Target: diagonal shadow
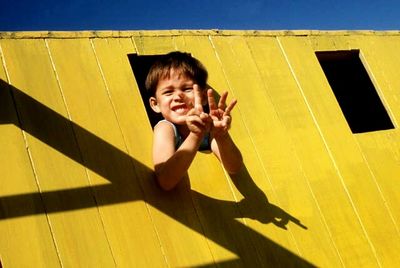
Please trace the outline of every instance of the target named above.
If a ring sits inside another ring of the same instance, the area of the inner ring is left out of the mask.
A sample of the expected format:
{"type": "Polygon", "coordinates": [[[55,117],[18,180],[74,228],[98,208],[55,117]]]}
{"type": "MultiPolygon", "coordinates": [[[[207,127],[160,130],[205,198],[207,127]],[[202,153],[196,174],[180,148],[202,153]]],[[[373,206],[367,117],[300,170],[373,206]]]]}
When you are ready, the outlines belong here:
{"type": "Polygon", "coordinates": [[[246,169],[231,179],[244,197],[239,203],[214,199],[196,191],[191,190],[188,178],[181,183],[176,189],[170,192],[164,192],[157,187],[153,175],[153,171],[124,152],[39,102],[23,92],[0,79],[0,124],[13,124],[49,146],[97,174],[107,179],[110,184],[52,191],[37,192],[0,197],[0,220],[38,214],[51,213],[143,200],[167,215],[218,244],[237,255],[240,259],[218,263],[219,266],[250,266],[297,267],[315,267],[314,265],[243,224],[234,218],[248,217],[256,219],[263,223],[272,223],[281,228],[286,228],[286,224],[290,221],[305,229],[299,220],[269,202],[265,195],[254,183],[246,169]],[[196,213],[188,213],[181,205],[193,202],[196,213]],[[192,217],[199,214],[200,224],[192,217]]]}

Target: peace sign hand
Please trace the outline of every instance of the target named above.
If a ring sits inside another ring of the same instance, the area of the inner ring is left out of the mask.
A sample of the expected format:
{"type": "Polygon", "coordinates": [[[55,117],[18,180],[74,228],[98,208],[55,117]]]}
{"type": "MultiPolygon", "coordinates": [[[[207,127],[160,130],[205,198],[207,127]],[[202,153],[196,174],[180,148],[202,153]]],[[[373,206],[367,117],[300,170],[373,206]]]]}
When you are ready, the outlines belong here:
{"type": "Polygon", "coordinates": [[[230,128],[232,119],[230,114],[237,102],[237,100],[231,101],[227,107],[226,105],[226,101],[228,94],[227,90],[222,94],[217,106],[212,89],[208,89],[207,93],[209,106],[210,110],[210,115],[213,121],[213,125],[212,132],[214,137],[217,138],[221,137],[227,134],[227,133],[230,128]]]}
{"type": "Polygon", "coordinates": [[[208,114],[204,113],[202,103],[201,97],[201,93],[198,85],[194,84],[193,87],[194,100],[194,104],[190,102],[188,104],[191,108],[187,114],[186,121],[187,126],[190,131],[195,134],[202,137],[205,133],[209,131],[211,127],[211,119],[208,114]]]}

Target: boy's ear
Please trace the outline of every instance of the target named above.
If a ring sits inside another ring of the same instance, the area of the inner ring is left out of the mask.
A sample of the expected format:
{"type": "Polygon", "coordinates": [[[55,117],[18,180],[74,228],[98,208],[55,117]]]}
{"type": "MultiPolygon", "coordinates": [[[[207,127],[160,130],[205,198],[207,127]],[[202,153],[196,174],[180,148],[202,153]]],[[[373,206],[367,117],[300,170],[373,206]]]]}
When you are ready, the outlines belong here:
{"type": "Polygon", "coordinates": [[[150,106],[154,112],[159,113],[160,113],[160,109],[158,105],[158,103],[155,97],[150,97],[149,101],[150,105],[150,106]]]}

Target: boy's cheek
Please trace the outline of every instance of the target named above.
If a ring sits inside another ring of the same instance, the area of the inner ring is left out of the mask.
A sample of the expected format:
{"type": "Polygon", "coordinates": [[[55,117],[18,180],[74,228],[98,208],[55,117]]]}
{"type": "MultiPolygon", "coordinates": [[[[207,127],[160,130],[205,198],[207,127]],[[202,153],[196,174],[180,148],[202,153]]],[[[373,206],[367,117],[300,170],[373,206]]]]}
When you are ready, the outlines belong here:
{"type": "Polygon", "coordinates": [[[194,94],[190,93],[189,93],[185,95],[184,94],[185,98],[184,101],[186,105],[188,105],[189,108],[194,107],[194,94]]]}

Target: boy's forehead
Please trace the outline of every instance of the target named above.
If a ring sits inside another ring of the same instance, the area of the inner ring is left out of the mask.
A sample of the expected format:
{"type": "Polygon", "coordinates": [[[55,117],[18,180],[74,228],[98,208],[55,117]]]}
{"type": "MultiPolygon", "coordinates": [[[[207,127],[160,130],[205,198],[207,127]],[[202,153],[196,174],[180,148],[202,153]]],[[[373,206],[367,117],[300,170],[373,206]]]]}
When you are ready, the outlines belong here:
{"type": "Polygon", "coordinates": [[[171,79],[177,79],[188,80],[192,80],[192,79],[183,69],[179,69],[171,68],[168,73],[168,78],[171,79]]]}
{"type": "Polygon", "coordinates": [[[194,83],[193,79],[181,70],[179,70],[171,69],[171,70],[159,79],[157,88],[158,87],[162,84],[171,83],[194,83]]]}

